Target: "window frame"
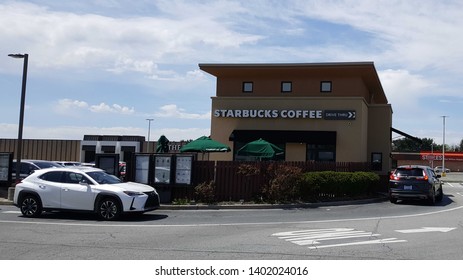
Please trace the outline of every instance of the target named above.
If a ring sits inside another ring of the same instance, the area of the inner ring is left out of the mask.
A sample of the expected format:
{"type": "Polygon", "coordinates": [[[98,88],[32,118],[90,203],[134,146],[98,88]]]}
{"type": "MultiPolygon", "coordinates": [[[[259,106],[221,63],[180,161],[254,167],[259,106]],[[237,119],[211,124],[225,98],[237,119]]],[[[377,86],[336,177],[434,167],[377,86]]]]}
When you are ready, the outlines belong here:
{"type": "Polygon", "coordinates": [[[242,92],[245,93],[252,93],[253,91],[254,86],[252,81],[243,81],[242,86],[242,92]],[[246,86],[250,86],[251,87],[250,90],[246,88],[248,87],[246,86]]]}
{"type": "Polygon", "coordinates": [[[332,81],[330,81],[324,80],[326,81],[321,81],[320,84],[320,92],[327,93],[333,92],[332,91],[333,87],[332,85],[332,81]],[[325,87],[327,85],[329,85],[329,90],[326,90],[325,87]]]}
{"type": "Polygon", "coordinates": [[[282,81],[281,83],[281,87],[280,89],[282,93],[291,93],[292,91],[292,82],[290,81],[282,81]],[[289,85],[289,90],[285,90],[285,85],[289,85]]]}
{"type": "Polygon", "coordinates": [[[306,160],[310,161],[321,162],[336,162],[336,145],[332,144],[314,144],[306,143],[306,160]],[[329,154],[333,155],[329,159],[321,156],[325,154],[329,154]]]}

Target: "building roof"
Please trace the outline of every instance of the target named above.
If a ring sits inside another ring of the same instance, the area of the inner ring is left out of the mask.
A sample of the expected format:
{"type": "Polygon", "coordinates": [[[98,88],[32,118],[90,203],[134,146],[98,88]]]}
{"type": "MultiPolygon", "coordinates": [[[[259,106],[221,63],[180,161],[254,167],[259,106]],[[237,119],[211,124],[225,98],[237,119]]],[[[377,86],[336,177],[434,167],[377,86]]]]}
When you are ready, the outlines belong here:
{"type": "Polygon", "coordinates": [[[388,102],[373,62],[328,62],[326,63],[258,63],[254,64],[250,63],[239,64],[199,64],[200,69],[218,78],[237,77],[276,76],[283,71],[287,74],[289,73],[294,76],[303,75],[321,75],[342,76],[346,75],[353,76],[360,76],[369,90],[373,95],[377,103],[383,104],[387,104],[388,102]]]}

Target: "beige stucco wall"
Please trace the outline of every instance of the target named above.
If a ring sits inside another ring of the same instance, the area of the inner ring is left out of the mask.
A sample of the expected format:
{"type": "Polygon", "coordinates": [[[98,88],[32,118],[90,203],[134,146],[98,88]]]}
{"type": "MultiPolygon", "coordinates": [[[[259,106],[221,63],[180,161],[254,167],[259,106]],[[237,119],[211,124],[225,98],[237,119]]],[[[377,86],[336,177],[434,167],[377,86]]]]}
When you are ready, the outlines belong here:
{"type": "Polygon", "coordinates": [[[392,127],[392,109],[390,104],[386,104],[384,105],[373,105],[369,106],[368,131],[368,154],[375,153],[382,153],[383,167],[383,173],[385,174],[390,169],[392,160],[390,156],[391,152],[391,132],[390,128],[392,127]]]}
{"type": "MultiPolygon", "coordinates": [[[[242,130],[278,130],[327,131],[337,131],[336,156],[337,161],[341,161],[364,162],[368,160],[366,147],[368,142],[367,135],[368,127],[368,110],[364,99],[359,97],[333,97],[329,98],[309,97],[293,97],[289,98],[279,97],[248,97],[244,98],[238,97],[212,97],[212,112],[217,109],[251,109],[298,110],[356,110],[356,120],[350,120],[301,119],[278,118],[231,118],[215,117],[213,112],[211,123],[211,138],[227,144],[233,149],[233,142],[229,141],[229,137],[233,130],[237,129],[242,130]]],[[[300,143],[295,143],[299,145],[287,145],[286,160],[296,161],[302,158],[301,154],[305,156],[305,144],[303,153],[300,143]],[[298,147],[293,151],[294,147],[298,147]]],[[[222,154],[215,154],[211,155],[211,159],[220,160],[233,160],[233,152],[222,154]]]]}
{"type": "Polygon", "coordinates": [[[305,143],[286,143],[285,161],[306,161],[306,153],[307,151],[305,143]]]}

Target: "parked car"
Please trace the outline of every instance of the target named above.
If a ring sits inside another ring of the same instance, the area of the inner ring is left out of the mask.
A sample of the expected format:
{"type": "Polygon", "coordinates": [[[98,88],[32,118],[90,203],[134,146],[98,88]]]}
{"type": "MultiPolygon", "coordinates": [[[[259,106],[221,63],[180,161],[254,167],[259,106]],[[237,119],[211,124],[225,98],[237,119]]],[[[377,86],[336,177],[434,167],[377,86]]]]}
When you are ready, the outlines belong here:
{"type": "Polygon", "coordinates": [[[391,171],[389,183],[389,198],[392,203],[396,203],[398,199],[406,200],[407,199],[425,199],[432,205],[437,201],[441,201],[443,198],[443,189],[441,180],[439,179],[441,176],[436,174],[432,168],[428,166],[410,165],[405,166],[400,166],[392,172],[391,171]]]}
{"type": "Polygon", "coordinates": [[[101,220],[115,220],[125,213],[141,213],[157,209],[160,204],[160,198],[156,190],[152,186],[130,182],[123,182],[115,176],[106,173],[102,170],[97,168],[63,168],[38,170],[16,185],[13,199],[14,205],[20,208],[22,215],[26,217],[37,217],[44,211],[58,210],[65,211],[84,211],[96,213],[101,220]]]}
{"type": "MultiPolygon", "coordinates": [[[[444,169],[443,168],[442,166],[436,166],[434,169],[435,172],[438,173],[442,173],[444,169]]],[[[450,169],[446,168],[445,169],[445,173],[450,173],[451,171],[450,169]]]]}
{"type": "MultiPolygon", "coordinates": [[[[35,171],[37,170],[49,168],[57,168],[62,167],[62,166],[52,161],[38,160],[33,160],[23,159],[25,160],[21,160],[20,173],[20,178],[21,180],[27,177],[35,171]]],[[[16,160],[13,160],[12,171],[12,177],[16,179],[16,160]]]]}
{"type": "Polygon", "coordinates": [[[126,177],[126,171],[127,169],[126,162],[119,162],[119,178],[123,181],[125,181],[126,177]]]}
{"type": "Polygon", "coordinates": [[[57,163],[64,167],[69,167],[82,166],[82,163],[81,162],[69,161],[56,161],[56,163],[57,163]]]}

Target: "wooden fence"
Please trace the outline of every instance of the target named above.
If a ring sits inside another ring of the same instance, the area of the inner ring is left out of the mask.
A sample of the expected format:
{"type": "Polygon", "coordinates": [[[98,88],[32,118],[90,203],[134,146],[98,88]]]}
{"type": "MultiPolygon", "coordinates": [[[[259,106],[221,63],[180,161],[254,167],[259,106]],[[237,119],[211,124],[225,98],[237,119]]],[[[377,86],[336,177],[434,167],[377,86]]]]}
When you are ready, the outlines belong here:
{"type": "MultiPolygon", "coordinates": [[[[265,184],[263,176],[246,176],[238,172],[240,164],[251,164],[260,169],[266,168],[272,162],[248,162],[226,161],[195,161],[193,168],[193,182],[192,186],[174,186],[172,189],[172,200],[179,199],[195,200],[195,196],[194,187],[201,183],[214,181],[216,186],[216,191],[215,196],[218,201],[241,201],[239,200],[250,201],[256,199],[261,192],[261,188],[265,184]]],[[[276,164],[282,164],[301,168],[303,172],[320,171],[334,171],[343,172],[366,171],[371,171],[370,163],[348,162],[279,162],[276,164]]]]}

